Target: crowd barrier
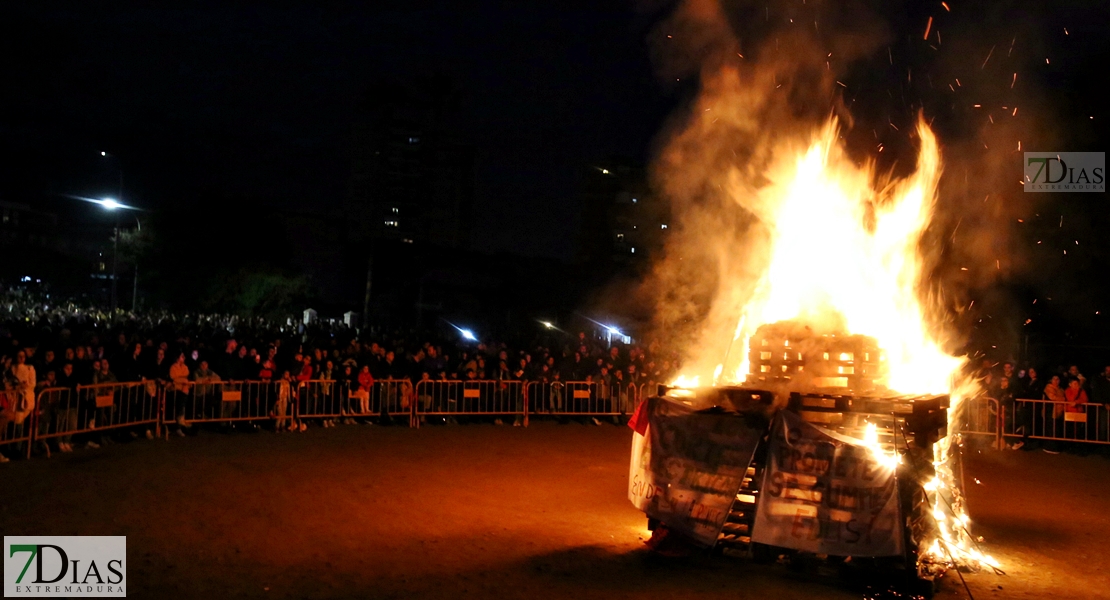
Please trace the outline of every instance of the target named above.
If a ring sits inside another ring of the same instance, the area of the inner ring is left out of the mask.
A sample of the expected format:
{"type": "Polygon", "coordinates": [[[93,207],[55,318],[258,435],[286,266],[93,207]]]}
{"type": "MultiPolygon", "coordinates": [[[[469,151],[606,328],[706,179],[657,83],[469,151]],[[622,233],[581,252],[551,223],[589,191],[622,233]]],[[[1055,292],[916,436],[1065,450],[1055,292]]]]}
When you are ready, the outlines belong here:
{"type": "Polygon", "coordinates": [[[285,382],[257,381],[200,381],[196,382],[172,382],[165,387],[162,421],[165,426],[174,423],[185,425],[200,423],[226,423],[272,419],[275,412],[284,408],[283,415],[289,410],[290,399],[289,384],[285,382]],[[284,398],[284,406],[278,406],[284,398]]]}
{"type": "Polygon", "coordinates": [[[528,412],[524,392],[523,382],[508,380],[419,380],[415,387],[415,396],[413,404],[413,424],[417,426],[428,416],[439,416],[450,419],[458,417],[507,416],[520,417],[522,424],[527,424],[528,412]]]}
{"type": "Polygon", "coordinates": [[[31,442],[33,435],[35,423],[34,417],[35,409],[26,406],[27,396],[18,390],[2,390],[0,394],[0,445],[12,444],[18,446],[22,444],[27,457],[31,456],[31,442]]]}
{"type": "MultiPolygon", "coordinates": [[[[27,398],[17,391],[0,391],[0,411],[7,420],[0,429],[0,445],[30,457],[36,444],[49,450],[50,443],[69,444],[76,435],[80,441],[98,440],[104,432],[140,434],[151,430],[156,436],[176,424],[252,422],[270,422],[276,430],[304,421],[356,418],[407,418],[410,427],[418,427],[429,416],[483,418],[515,417],[525,426],[533,416],[584,417],[617,417],[631,415],[642,400],[656,392],[656,383],[608,385],[582,381],[531,382],[486,380],[423,380],[383,379],[364,390],[356,382],[315,380],[297,382],[267,381],[136,382],[83,385],[72,388],[47,388],[32,396],[33,408],[27,409],[27,398]],[[31,410],[19,424],[14,421],[15,409],[31,410]]],[[[966,435],[991,437],[1000,449],[1004,443],[1030,439],[1061,442],[1110,444],[1110,411],[1101,404],[1073,404],[1045,400],[1019,399],[1001,402],[986,395],[972,398],[959,416],[961,431],[966,435]]]]}
{"type": "Polygon", "coordinates": [[[963,424],[965,433],[972,435],[987,435],[996,438],[996,447],[1002,447],[1003,442],[1034,439],[1047,441],[1110,444],[1110,412],[1103,404],[1058,402],[1049,400],[1017,399],[1002,401],[984,396],[972,400],[966,410],[963,424]]]}
{"type": "Polygon", "coordinates": [[[528,382],[526,388],[527,408],[529,413],[559,416],[608,416],[612,417],[633,414],[640,394],[635,384],[606,383],[579,381],[555,382],[528,382]]]}

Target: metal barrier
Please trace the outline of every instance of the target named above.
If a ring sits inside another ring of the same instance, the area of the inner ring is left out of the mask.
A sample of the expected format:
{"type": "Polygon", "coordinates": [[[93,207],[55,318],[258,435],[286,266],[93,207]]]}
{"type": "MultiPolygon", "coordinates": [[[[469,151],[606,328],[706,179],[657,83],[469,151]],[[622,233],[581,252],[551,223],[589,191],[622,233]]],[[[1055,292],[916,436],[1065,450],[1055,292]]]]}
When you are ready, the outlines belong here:
{"type": "Polygon", "coordinates": [[[134,426],[152,426],[157,431],[162,420],[161,387],[154,381],[148,380],[141,382],[106,383],[101,384],[79,385],[76,389],[76,402],[78,413],[78,422],[77,429],[69,433],[115,429],[134,426]]]}
{"type": "Polygon", "coordinates": [[[375,380],[371,396],[371,403],[374,407],[374,414],[380,415],[384,418],[390,418],[395,415],[404,415],[408,417],[410,427],[415,426],[417,418],[415,414],[417,407],[414,388],[411,382],[406,379],[398,379],[388,378],[383,380],[375,380]]]}
{"type": "Polygon", "coordinates": [[[637,390],[634,384],[623,385],[618,383],[610,384],[580,381],[528,382],[526,390],[528,410],[531,414],[543,414],[559,416],[617,416],[630,414],[634,411],[638,396],[637,390]]]}
{"type": "Polygon", "coordinates": [[[1003,437],[1102,444],[1110,444],[1110,414],[1103,404],[1058,402],[1046,400],[1017,399],[1001,403],[996,426],[1003,437]]]}
{"type": "MultiPolygon", "coordinates": [[[[36,420],[36,411],[33,406],[26,406],[26,394],[20,390],[0,390],[0,446],[26,444],[22,451],[28,459],[31,455],[32,439],[34,435],[36,420]]],[[[34,401],[33,395],[30,401],[34,401]]]]}
{"type": "Polygon", "coordinates": [[[999,432],[998,423],[998,401],[992,397],[980,396],[966,400],[966,405],[962,411],[957,417],[960,421],[960,431],[967,435],[976,435],[998,437],[999,432]]]}
{"type": "Polygon", "coordinates": [[[89,408],[83,411],[75,388],[48,388],[40,391],[36,400],[36,423],[34,436],[35,441],[55,439],[62,443],[68,443],[73,435],[90,431],[88,427],[89,408]]]}
{"type": "Polygon", "coordinates": [[[460,416],[501,416],[512,415],[520,418],[523,425],[527,425],[528,409],[522,381],[476,380],[420,380],[415,387],[415,400],[412,404],[413,409],[414,425],[419,426],[422,417],[431,416],[441,416],[449,418],[460,416]]]}
{"type": "Polygon", "coordinates": [[[297,389],[298,403],[296,413],[297,419],[312,419],[316,418],[333,419],[345,416],[349,398],[349,393],[347,383],[343,381],[329,380],[309,380],[299,382],[297,389]]]}
{"type": "Polygon", "coordinates": [[[205,423],[224,423],[268,420],[274,417],[273,412],[278,400],[278,382],[264,381],[203,381],[173,382],[164,387],[164,410],[161,421],[165,424],[176,422],[184,424],[205,423]]]}

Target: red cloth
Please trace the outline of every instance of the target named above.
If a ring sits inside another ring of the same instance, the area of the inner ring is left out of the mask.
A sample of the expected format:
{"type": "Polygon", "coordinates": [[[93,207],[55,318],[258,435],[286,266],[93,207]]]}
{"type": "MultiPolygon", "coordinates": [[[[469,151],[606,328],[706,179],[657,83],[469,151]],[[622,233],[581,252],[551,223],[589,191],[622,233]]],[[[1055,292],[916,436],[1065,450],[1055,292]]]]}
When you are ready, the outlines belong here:
{"type": "Polygon", "coordinates": [[[646,400],[639,403],[634,413],[628,422],[628,426],[641,435],[646,435],[648,425],[647,402],[646,400]]]}
{"type": "Polygon", "coordinates": [[[305,365],[297,376],[296,379],[299,381],[308,381],[312,379],[313,369],[311,365],[305,365]]]}
{"type": "Polygon", "coordinates": [[[1085,408],[1079,405],[1088,403],[1088,398],[1085,391],[1081,388],[1073,388],[1069,386],[1064,392],[1065,397],[1068,403],[1066,407],[1066,412],[1084,412],[1085,408]]]}

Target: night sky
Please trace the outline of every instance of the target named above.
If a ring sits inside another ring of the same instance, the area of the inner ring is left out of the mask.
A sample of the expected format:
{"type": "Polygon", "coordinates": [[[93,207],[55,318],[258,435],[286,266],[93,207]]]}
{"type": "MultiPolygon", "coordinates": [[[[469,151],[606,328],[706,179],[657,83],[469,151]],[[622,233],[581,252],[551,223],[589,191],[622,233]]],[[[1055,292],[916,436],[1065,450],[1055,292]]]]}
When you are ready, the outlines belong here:
{"type": "Polygon", "coordinates": [[[130,3],[32,2],[6,5],[9,52],[8,117],[1,123],[6,166],[12,169],[4,190],[9,197],[49,190],[80,194],[113,193],[118,183],[112,166],[98,156],[102,149],[117,155],[125,173],[125,193],[134,204],[151,207],[217,197],[225,208],[267,206],[303,210],[331,210],[342,199],[350,172],[349,137],[357,103],[374,86],[389,80],[444,73],[462,90],[461,137],[475,147],[478,157],[476,222],[490,224],[472,239],[476,250],[569,256],[577,213],[573,197],[584,168],[615,156],[645,162],[652,139],[674,102],[657,84],[646,47],[652,15],[620,2],[570,10],[504,3],[406,3],[407,8],[383,10],[360,3],[160,3],[158,10],[130,3]]]}
{"type": "MultiPolygon", "coordinates": [[[[463,92],[456,125],[461,139],[473,146],[477,157],[474,250],[565,258],[573,256],[582,179],[589,168],[614,158],[647,164],[697,88],[697,69],[687,65],[680,83],[662,56],[690,41],[667,38],[666,23],[673,4],[660,1],[559,4],[557,9],[528,2],[414,3],[388,10],[353,2],[278,3],[162,2],[156,8],[128,2],[6,2],[2,30],[6,40],[4,114],[0,121],[0,194],[8,201],[27,202],[56,194],[115,195],[120,166],[125,174],[124,201],[151,209],[188,206],[246,223],[257,210],[338,211],[350,177],[350,139],[359,104],[376,85],[430,75],[445,75],[463,92]]],[[[868,14],[867,34],[877,22],[885,40],[853,65],[840,65],[844,101],[857,121],[845,136],[856,155],[888,167],[910,144],[904,130],[922,108],[945,144],[949,176],[969,167],[969,151],[989,142],[1017,156],[1016,141],[1030,149],[1106,151],[1108,113],[1102,84],[1109,50],[1110,8],[1096,2],[859,2],[798,2],[728,3],[731,25],[747,46],[768,45],[782,28],[808,25],[817,13],[826,28],[853,34],[855,12],[868,14]],[[1021,106],[1021,113],[986,115],[975,104],[1021,106]]],[[[1110,288],[1102,280],[1110,262],[1106,198],[1104,194],[1024,194],[1017,188],[1002,190],[977,215],[980,237],[997,235],[1000,256],[977,258],[966,276],[983,323],[1002,318],[1011,340],[1042,325],[1046,331],[1110,331],[1110,288]]],[[[970,220],[962,221],[961,235],[974,236],[970,220]]],[[[966,199],[946,199],[957,208],[966,199]]]]}

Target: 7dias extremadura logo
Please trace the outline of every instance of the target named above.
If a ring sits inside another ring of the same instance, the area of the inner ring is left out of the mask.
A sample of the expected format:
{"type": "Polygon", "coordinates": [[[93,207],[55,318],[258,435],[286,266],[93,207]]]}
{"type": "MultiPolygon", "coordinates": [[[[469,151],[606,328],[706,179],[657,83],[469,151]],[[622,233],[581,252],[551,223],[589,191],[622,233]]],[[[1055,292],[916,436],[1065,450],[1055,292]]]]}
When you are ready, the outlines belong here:
{"type": "Polygon", "coordinates": [[[1100,152],[1024,152],[1023,176],[1024,192],[1106,192],[1105,171],[1105,152],[1100,152]]]}
{"type": "Polygon", "coordinates": [[[4,598],[63,597],[126,597],[126,536],[4,536],[4,598]]]}

